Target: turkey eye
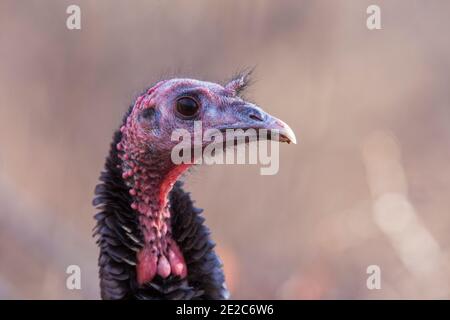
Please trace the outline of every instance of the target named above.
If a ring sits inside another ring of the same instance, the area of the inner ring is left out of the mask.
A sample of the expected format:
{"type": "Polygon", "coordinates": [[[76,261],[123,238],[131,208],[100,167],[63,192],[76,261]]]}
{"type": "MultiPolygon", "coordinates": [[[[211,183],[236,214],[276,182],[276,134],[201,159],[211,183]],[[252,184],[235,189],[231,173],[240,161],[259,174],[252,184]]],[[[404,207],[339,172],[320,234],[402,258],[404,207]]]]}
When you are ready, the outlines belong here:
{"type": "Polygon", "coordinates": [[[176,112],[184,118],[191,118],[197,114],[199,109],[199,105],[195,99],[188,97],[182,97],[177,100],[176,105],[176,112]]]}

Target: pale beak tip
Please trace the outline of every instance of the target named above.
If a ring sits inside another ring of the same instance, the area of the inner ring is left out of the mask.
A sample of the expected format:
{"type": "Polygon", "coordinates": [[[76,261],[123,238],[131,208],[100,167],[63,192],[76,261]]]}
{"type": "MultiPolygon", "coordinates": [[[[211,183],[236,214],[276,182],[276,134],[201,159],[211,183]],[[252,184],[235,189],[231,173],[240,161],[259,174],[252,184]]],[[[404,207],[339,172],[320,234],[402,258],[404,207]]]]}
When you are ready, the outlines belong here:
{"type": "Polygon", "coordinates": [[[297,141],[296,136],[292,129],[287,124],[280,120],[279,119],[280,125],[281,123],[282,129],[280,130],[280,134],[282,138],[280,141],[289,143],[297,144],[297,141]]]}
{"type": "Polygon", "coordinates": [[[288,137],[289,141],[288,143],[298,144],[297,143],[296,137],[295,135],[293,131],[292,131],[290,135],[288,137]]]}

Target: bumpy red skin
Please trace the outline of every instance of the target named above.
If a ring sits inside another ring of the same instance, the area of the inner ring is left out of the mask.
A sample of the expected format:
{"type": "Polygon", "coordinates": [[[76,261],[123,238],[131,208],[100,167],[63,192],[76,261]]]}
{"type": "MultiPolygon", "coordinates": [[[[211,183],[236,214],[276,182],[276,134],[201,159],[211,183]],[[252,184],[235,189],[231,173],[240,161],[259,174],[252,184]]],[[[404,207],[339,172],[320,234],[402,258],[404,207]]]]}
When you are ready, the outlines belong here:
{"type": "Polygon", "coordinates": [[[174,101],[177,97],[187,94],[193,90],[202,100],[202,107],[198,116],[202,120],[203,131],[207,129],[240,124],[252,126],[261,123],[253,123],[249,116],[249,112],[261,114],[261,110],[256,106],[243,100],[235,94],[245,85],[245,80],[238,78],[224,87],[217,84],[190,79],[174,79],[162,81],[158,83],[137,99],[125,123],[121,128],[122,139],[117,146],[122,163],[123,179],[130,188],[129,192],[133,199],[131,206],[139,216],[139,220],[145,243],[143,249],[137,253],[137,277],[140,285],[150,281],[157,275],[165,278],[171,275],[186,277],[188,272],[182,252],[172,237],[168,195],[179,176],[189,168],[188,164],[176,165],[170,160],[170,152],[177,142],[171,141],[171,132],[180,127],[192,130],[192,121],[186,122],[177,118],[173,113],[174,101]],[[149,120],[143,120],[144,110],[152,108],[158,114],[149,120]]]}
{"type": "Polygon", "coordinates": [[[183,278],[187,276],[187,267],[181,251],[171,236],[170,213],[168,195],[174,184],[181,174],[188,169],[188,165],[173,166],[166,163],[162,164],[156,163],[154,158],[148,157],[147,151],[148,147],[146,143],[148,133],[136,120],[143,109],[153,107],[152,92],[161,84],[158,84],[136,100],[135,105],[125,124],[121,129],[122,135],[122,141],[117,145],[122,161],[123,178],[130,188],[129,192],[133,197],[132,209],[138,212],[145,243],[143,249],[137,253],[137,280],[140,285],[149,282],[157,275],[166,278],[171,275],[183,278]]]}

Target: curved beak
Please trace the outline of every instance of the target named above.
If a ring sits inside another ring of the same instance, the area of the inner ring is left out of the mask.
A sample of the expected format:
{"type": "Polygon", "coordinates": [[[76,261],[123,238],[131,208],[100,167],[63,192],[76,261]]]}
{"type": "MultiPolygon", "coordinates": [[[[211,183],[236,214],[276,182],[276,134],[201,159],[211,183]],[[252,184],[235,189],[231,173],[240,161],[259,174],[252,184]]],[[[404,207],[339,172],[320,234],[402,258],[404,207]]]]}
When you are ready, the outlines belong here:
{"type": "Polygon", "coordinates": [[[267,113],[257,106],[251,103],[246,103],[236,107],[231,107],[227,108],[218,123],[214,124],[214,128],[224,131],[228,129],[254,129],[258,131],[264,129],[270,134],[267,139],[296,144],[297,142],[295,134],[289,125],[283,121],[267,113]]]}
{"type": "Polygon", "coordinates": [[[274,117],[271,118],[274,120],[274,123],[270,125],[265,129],[272,130],[278,130],[279,134],[279,141],[282,142],[286,142],[289,144],[291,143],[296,144],[297,142],[295,134],[289,125],[288,125],[283,121],[274,117]]]}

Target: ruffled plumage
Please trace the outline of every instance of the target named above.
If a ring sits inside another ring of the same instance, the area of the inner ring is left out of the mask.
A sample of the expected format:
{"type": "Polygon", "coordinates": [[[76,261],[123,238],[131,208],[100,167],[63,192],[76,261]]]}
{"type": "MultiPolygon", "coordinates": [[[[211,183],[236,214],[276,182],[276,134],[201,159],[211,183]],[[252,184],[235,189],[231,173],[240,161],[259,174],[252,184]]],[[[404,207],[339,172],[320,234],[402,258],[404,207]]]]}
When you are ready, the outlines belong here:
{"type": "Polygon", "coordinates": [[[100,176],[101,183],[95,188],[96,196],[93,203],[99,211],[95,216],[97,222],[94,232],[100,251],[99,261],[98,259],[101,294],[102,299],[224,299],[228,297],[221,262],[214,251],[214,244],[210,238],[210,232],[203,223],[202,210],[194,207],[189,194],[183,191],[181,182],[177,182],[169,196],[171,214],[172,236],[180,248],[186,261],[188,272],[187,278],[182,279],[172,276],[165,279],[157,276],[150,282],[140,287],[137,282],[136,269],[136,254],[143,246],[143,236],[139,226],[138,215],[130,206],[132,199],[122,178],[122,172],[120,160],[115,146],[121,139],[121,132],[117,131],[114,136],[109,155],[105,164],[105,169],[100,176]]]}

